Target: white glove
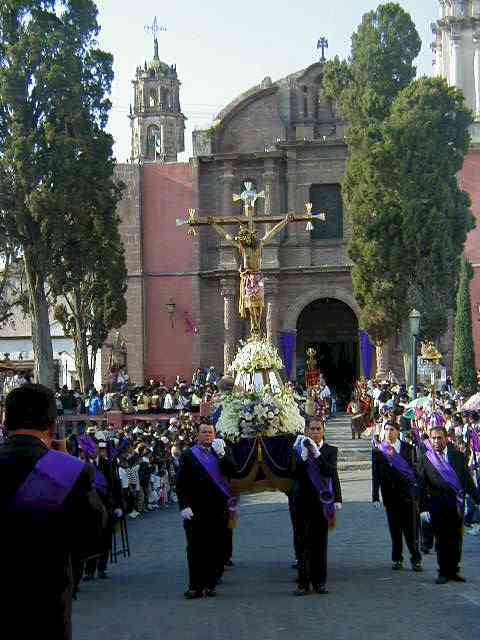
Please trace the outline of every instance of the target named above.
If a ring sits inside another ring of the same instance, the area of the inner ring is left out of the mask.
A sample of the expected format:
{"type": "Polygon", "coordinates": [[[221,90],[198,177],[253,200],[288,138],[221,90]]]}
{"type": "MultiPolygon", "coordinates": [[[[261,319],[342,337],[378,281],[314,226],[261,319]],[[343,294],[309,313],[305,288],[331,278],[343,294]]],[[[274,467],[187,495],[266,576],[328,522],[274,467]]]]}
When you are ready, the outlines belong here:
{"type": "Polygon", "coordinates": [[[221,439],[219,438],[215,438],[212,443],[212,447],[213,451],[217,454],[217,456],[221,458],[225,455],[225,442],[221,439]]]}
{"type": "Polygon", "coordinates": [[[296,439],[293,445],[293,449],[296,449],[299,443],[301,443],[304,437],[303,435],[299,434],[296,439]]]}
{"type": "Polygon", "coordinates": [[[181,511],[181,515],[183,520],[190,520],[192,519],[194,515],[192,510],[189,506],[181,511]]]}
{"type": "Polygon", "coordinates": [[[376,509],[381,509],[382,507],[382,503],[379,501],[374,501],[373,503],[373,507],[376,509]]]}
{"type": "Polygon", "coordinates": [[[342,509],[342,504],[343,503],[337,502],[334,503],[335,511],[338,511],[342,509]]]}
{"type": "Polygon", "coordinates": [[[123,516],[123,512],[121,508],[116,508],[114,512],[116,518],[121,518],[123,516]]]}
{"type": "Polygon", "coordinates": [[[427,511],[420,513],[420,519],[422,523],[426,523],[430,524],[431,522],[431,516],[429,512],[427,511]]]}
{"type": "Polygon", "coordinates": [[[314,458],[316,459],[320,456],[320,452],[317,445],[316,444],[311,438],[307,437],[305,437],[302,444],[305,449],[306,447],[307,451],[312,453],[314,458]]]}

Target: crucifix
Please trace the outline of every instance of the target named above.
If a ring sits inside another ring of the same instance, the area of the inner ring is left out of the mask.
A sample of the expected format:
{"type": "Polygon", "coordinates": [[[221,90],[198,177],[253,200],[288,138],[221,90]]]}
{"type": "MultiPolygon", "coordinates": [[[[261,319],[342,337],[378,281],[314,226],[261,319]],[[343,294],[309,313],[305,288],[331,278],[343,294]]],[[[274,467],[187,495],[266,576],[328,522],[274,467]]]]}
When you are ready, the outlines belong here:
{"type": "Polygon", "coordinates": [[[156,15],[152,24],[144,26],[147,33],[152,33],[154,37],[154,55],[157,60],[159,56],[158,45],[158,33],[167,31],[165,27],[158,24],[156,15]]]}
{"type": "Polygon", "coordinates": [[[321,50],[322,54],[321,57],[321,61],[325,61],[326,60],[325,53],[326,49],[330,48],[329,47],[328,39],[324,37],[321,37],[318,41],[317,45],[317,49],[321,50]]]}
{"type": "Polygon", "coordinates": [[[240,286],[239,313],[242,318],[250,317],[251,337],[261,337],[261,325],[264,308],[264,285],[263,276],[261,271],[263,247],[267,244],[285,227],[292,222],[307,221],[306,231],[313,230],[313,220],[324,222],[326,218],[326,213],[312,214],[312,202],[305,203],[305,214],[289,213],[277,216],[273,215],[255,216],[255,207],[258,199],[263,198],[269,202],[269,192],[257,192],[251,182],[244,182],[244,191],[240,194],[233,194],[233,202],[243,202],[243,216],[224,216],[220,217],[208,216],[198,219],[196,209],[188,209],[189,216],[186,220],[176,219],[177,226],[189,225],[188,235],[196,235],[195,227],[208,226],[212,228],[231,246],[237,249],[241,262],[239,270],[240,274],[240,286]],[[269,228],[261,239],[257,237],[256,224],[274,224],[273,228],[269,228]],[[236,236],[232,236],[222,228],[229,225],[239,225],[236,236]]]}

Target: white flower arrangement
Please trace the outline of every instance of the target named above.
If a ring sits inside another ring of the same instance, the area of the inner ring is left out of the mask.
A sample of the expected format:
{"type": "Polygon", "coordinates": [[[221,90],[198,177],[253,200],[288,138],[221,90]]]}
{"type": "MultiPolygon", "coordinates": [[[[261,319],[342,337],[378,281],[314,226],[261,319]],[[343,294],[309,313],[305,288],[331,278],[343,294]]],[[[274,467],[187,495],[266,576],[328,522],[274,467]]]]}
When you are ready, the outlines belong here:
{"type": "Polygon", "coordinates": [[[224,438],[231,441],[237,441],[242,438],[253,438],[258,436],[269,437],[278,435],[297,434],[304,430],[304,420],[301,415],[292,393],[288,388],[279,393],[272,396],[268,389],[260,393],[233,393],[223,394],[217,402],[217,406],[222,406],[222,411],[217,424],[217,430],[221,432],[224,438]]]}
{"type": "Polygon", "coordinates": [[[255,338],[241,345],[232,363],[231,368],[235,373],[252,373],[259,370],[272,369],[277,371],[282,369],[284,365],[277,350],[266,338],[261,339],[255,338]]]}

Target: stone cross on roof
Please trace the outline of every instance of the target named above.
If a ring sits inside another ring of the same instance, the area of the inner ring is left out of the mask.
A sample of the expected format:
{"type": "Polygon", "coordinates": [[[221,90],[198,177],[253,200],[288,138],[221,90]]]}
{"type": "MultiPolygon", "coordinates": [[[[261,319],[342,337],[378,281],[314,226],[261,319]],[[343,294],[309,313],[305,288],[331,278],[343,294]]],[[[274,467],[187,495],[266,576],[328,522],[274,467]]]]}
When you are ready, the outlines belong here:
{"type": "Polygon", "coordinates": [[[158,40],[158,34],[161,32],[165,32],[166,28],[164,26],[160,26],[158,22],[156,15],[152,24],[144,26],[147,33],[152,33],[154,37],[154,55],[155,59],[159,59],[158,40]]]}

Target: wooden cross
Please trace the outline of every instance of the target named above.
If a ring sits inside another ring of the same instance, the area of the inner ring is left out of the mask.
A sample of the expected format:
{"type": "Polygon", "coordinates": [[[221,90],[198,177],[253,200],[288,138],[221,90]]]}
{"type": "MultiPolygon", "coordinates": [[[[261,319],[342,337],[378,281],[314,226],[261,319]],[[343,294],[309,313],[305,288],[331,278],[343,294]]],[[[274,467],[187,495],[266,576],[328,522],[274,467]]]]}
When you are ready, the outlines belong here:
{"type": "Polygon", "coordinates": [[[311,202],[305,202],[305,214],[287,213],[280,215],[274,215],[254,216],[256,201],[260,198],[265,198],[265,191],[259,193],[254,189],[251,182],[244,183],[245,190],[240,194],[234,194],[232,199],[236,202],[243,201],[243,208],[244,218],[237,216],[206,216],[202,218],[197,218],[197,210],[193,208],[188,209],[188,219],[176,219],[176,226],[189,226],[188,235],[196,235],[195,231],[195,227],[206,226],[225,226],[235,224],[243,226],[247,223],[249,230],[254,231],[257,224],[269,224],[276,223],[276,226],[270,231],[269,239],[276,234],[275,229],[281,225],[281,228],[290,222],[299,222],[306,221],[307,225],[306,230],[310,231],[314,228],[312,222],[316,220],[322,222],[326,222],[326,213],[311,214],[313,206],[311,202]]]}

